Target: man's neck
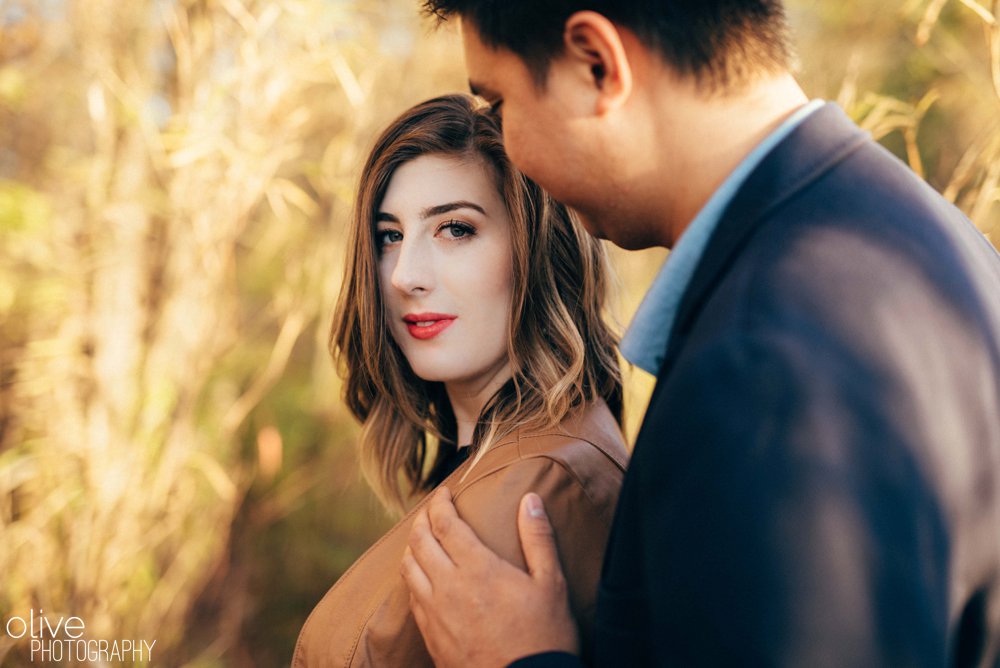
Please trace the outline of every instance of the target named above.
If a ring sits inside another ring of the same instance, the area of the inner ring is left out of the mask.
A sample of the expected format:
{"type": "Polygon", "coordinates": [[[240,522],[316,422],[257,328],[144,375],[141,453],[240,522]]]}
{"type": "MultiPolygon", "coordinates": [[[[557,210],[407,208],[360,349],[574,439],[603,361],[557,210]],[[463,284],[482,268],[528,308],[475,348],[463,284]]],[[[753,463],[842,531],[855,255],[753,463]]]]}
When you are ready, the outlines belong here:
{"type": "MultiPolygon", "coordinates": [[[[672,248],[698,213],[727,177],[753,149],[797,109],[809,100],[791,75],[786,74],[757,82],[744,92],[715,97],[694,94],[681,99],[665,117],[669,119],[660,129],[662,133],[660,144],[678,147],[676,152],[662,155],[661,174],[673,175],[669,197],[654,198],[650,203],[661,208],[656,220],[663,221],[663,244],[672,248]]],[[[660,178],[659,190],[662,195],[663,182],[660,178]]],[[[662,104],[669,105],[671,100],[663,99],[662,104]]]]}

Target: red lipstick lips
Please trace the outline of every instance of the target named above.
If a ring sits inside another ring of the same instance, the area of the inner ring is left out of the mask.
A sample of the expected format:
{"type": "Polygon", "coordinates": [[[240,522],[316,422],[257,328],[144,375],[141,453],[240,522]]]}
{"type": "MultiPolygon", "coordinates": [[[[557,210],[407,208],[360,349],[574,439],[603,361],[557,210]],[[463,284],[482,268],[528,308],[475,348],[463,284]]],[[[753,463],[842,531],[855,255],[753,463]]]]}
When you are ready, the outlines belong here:
{"type": "Polygon", "coordinates": [[[420,313],[416,314],[405,314],[402,319],[406,322],[409,333],[415,338],[422,340],[430,339],[436,336],[446,329],[458,317],[454,315],[434,313],[420,313]]]}

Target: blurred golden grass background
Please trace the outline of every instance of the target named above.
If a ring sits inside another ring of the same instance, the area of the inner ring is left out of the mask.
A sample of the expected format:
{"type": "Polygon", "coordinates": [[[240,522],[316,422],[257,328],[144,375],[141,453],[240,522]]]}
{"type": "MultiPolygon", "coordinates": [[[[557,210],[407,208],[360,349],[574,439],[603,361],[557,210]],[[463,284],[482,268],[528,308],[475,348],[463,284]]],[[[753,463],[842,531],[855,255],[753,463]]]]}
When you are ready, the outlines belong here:
{"type": "MultiPolygon", "coordinates": [[[[298,629],[327,586],[391,523],[361,483],[352,449],[356,427],[340,403],[340,385],[325,349],[328,325],[342,270],[344,231],[360,163],[379,128],[417,100],[466,87],[456,32],[420,19],[415,0],[0,0],[0,622],[33,609],[85,619],[88,638],[157,640],[153,666],[274,666],[287,664],[298,629]]],[[[802,79],[810,95],[837,100],[868,130],[965,211],[994,244],[1000,244],[1000,11],[997,0],[794,1],[788,3],[800,53],[802,79]]],[[[617,318],[625,324],[666,253],[656,250],[627,255],[614,251],[620,277],[617,318]]],[[[652,382],[642,372],[629,372],[628,435],[633,438],[652,382]]],[[[0,631],[0,666],[31,666],[26,648],[0,631]]]]}

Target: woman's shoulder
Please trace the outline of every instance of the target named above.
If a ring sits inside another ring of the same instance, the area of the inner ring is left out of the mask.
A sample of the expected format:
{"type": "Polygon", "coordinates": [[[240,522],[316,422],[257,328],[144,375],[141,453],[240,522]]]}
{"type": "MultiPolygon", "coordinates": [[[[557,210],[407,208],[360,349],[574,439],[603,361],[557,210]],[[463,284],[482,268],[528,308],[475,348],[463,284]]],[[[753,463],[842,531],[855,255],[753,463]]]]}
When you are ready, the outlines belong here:
{"type": "MultiPolygon", "coordinates": [[[[578,497],[593,509],[602,509],[615,503],[627,462],[627,454],[621,431],[607,406],[600,401],[582,408],[554,428],[537,430],[518,430],[489,449],[480,460],[466,462],[444,483],[451,489],[458,507],[473,516],[484,514],[494,518],[499,497],[513,509],[510,519],[516,517],[516,506],[522,494],[533,491],[539,493],[547,503],[561,503],[578,497]]],[[[574,503],[580,512],[584,508],[574,503]]]]}
{"type": "Polygon", "coordinates": [[[565,419],[556,428],[541,430],[519,430],[515,437],[519,458],[546,457],[558,460],[573,468],[590,464],[607,464],[622,470],[626,467],[628,456],[620,427],[606,404],[602,401],[597,401],[580,408],[565,419]]]}
{"type": "Polygon", "coordinates": [[[542,429],[517,429],[489,448],[479,461],[466,462],[452,477],[453,481],[449,486],[455,491],[482,484],[490,478],[503,474],[507,478],[512,468],[527,472],[543,468],[580,478],[584,481],[591,476],[609,473],[620,476],[627,464],[628,456],[620,428],[606,404],[602,400],[579,408],[556,426],[542,429]]]}
{"type": "Polygon", "coordinates": [[[459,515],[470,525],[485,544],[509,562],[524,568],[516,522],[518,507],[524,493],[535,492],[542,498],[562,554],[567,555],[570,587],[588,593],[594,585],[624,474],[627,456],[620,430],[610,411],[602,403],[589,405],[552,429],[518,431],[490,448],[479,462],[467,462],[444,483],[451,489],[459,515]]]}

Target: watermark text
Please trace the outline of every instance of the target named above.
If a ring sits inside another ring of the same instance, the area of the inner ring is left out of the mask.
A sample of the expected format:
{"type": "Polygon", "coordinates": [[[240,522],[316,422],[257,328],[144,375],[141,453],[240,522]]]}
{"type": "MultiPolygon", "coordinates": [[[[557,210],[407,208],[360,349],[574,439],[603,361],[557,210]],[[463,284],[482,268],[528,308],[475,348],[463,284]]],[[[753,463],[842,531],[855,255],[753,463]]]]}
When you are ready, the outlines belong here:
{"type": "Polygon", "coordinates": [[[6,620],[4,630],[11,639],[29,642],[31,661],[40,663],[83,662],[152,662],[156,640],[150,642],[138,639],[126,639],[114,640],[85,638],[86,624],[80,616],[61,616],[55,618],[41,610],[30,609],[27,616],[13,616],[6,620]]]}

